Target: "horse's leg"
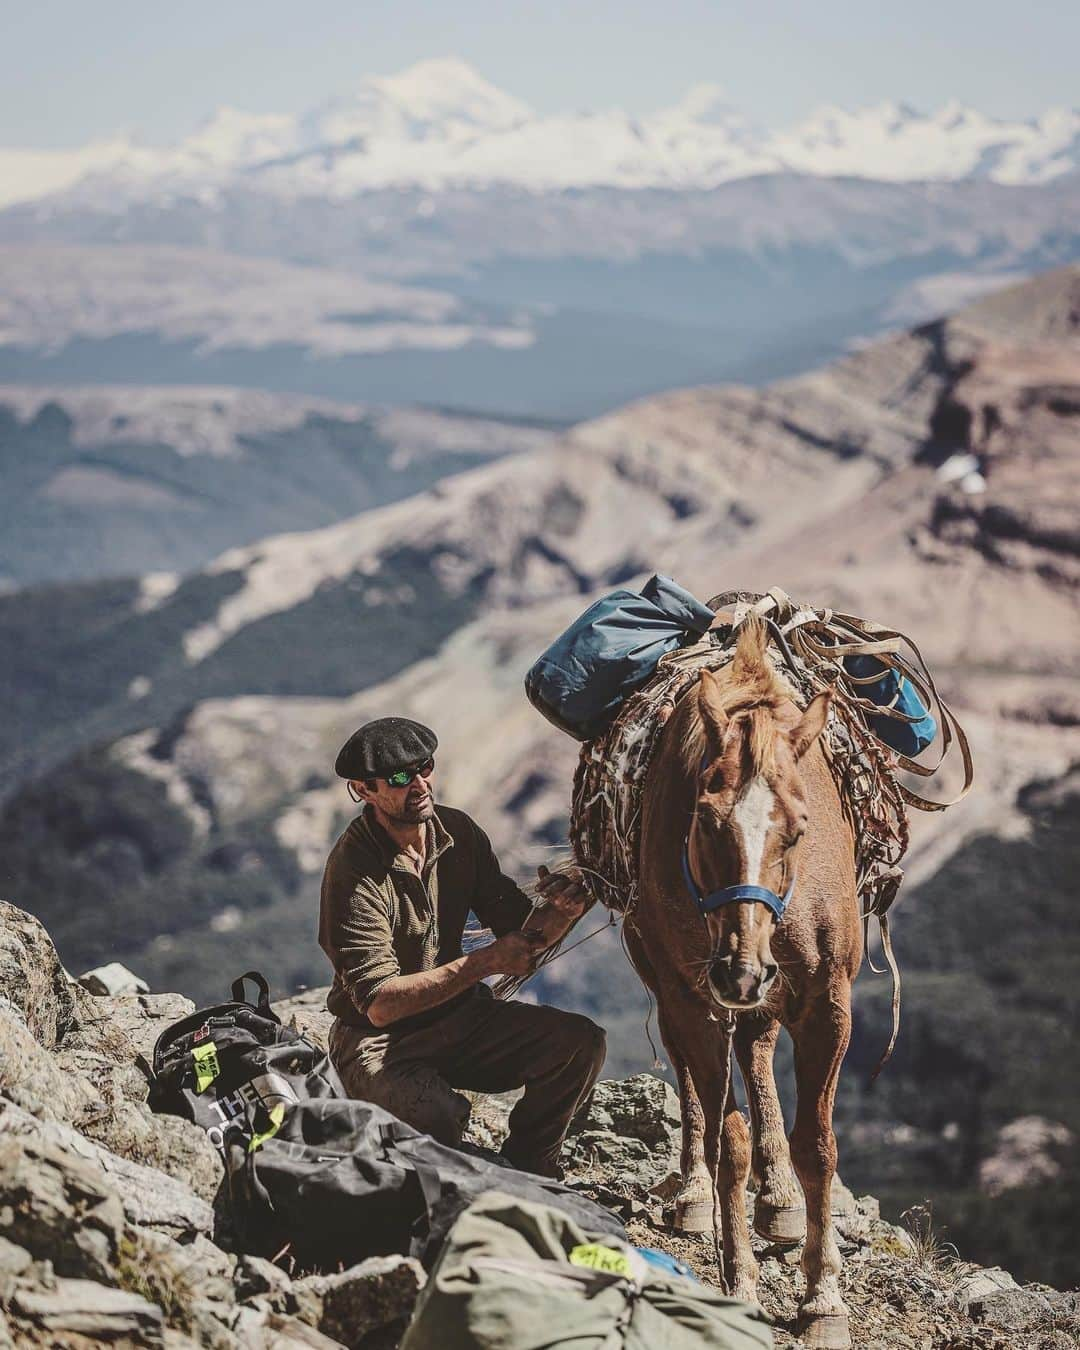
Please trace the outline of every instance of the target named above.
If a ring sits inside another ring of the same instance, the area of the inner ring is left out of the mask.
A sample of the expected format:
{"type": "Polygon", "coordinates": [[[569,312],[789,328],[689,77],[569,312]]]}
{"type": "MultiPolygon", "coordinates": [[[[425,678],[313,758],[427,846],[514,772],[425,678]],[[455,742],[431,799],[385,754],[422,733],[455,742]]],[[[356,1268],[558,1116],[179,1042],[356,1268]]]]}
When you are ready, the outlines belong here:
{"type": "Polygon", "coordinates": [[[840,1293],[839,1278],[842,1262],[831,1219],[831,1183],[836,1170],[837,1152],[832,1117],[837,1080],[850,1035],[850,981],[845,977],[819,996],[791,1028],[794,1043],[798,1106],[790,1143],[792,1160],[805,1196],[807,1212],[807,1238],[801,1263],[807,1286],[799,1311],[804,1345],[825,1350],[849,1350],[848,1311],[840,1293]]]}
{"type": "Polygon", "coordinates": [[[704,1140],[705,1128],[704,1114],[686,1060],[662,1013],[659,1018],[662,1038],[676,1076],[680,1100],[682,1140],[680,1163],[682,1184],[674,1203],[674,1229],[684,1233],[712,1233],[715,1225],[715,1202],[713,1173],[706,1164],[704,1140]]]}
{"type": "Polygon", "coordinates": [[[718,1262],[726,1289],[749,1301],[755,1300],[758,1269],[750,1246],[745,1214],[745,1187],[750,1165],[750,1146],[745,1121],[735,1105],[731,1079],[732,1034],[728,1027],[703,1020],[698,1005],[675,998],[664,1011],[683,1055],[702,1114],[704,1161],[720,1222],[716,1224],[718,1262]]]}
{"type": "Polygon", "coordinates": [[[682,1052],[677,1021],[668,1017],[657,974],[635,926],[629,923],[623,928],[627,953],[640,978],[656,999],[660,1033],[675,1076],[679,1096],[682,1139],[680,1161],[682,1184],[674,1203],[674,1229],[687,1233],[713,1232],[715,1221],[714,1170],[706,1166],[704,1145],[704,1116],[685,1057],[682,1052]]]}
{"type": "MultiPolygon", "coordinates": [[[[751,1143],[746,1121],[736,1102],[729,1070],[727,1092],[724,1108],[716,1187],[722,1222],[724,1269],[728,1291],[731,1295],[749,1302],[756,1302],[758,1267],[753,1255],[747,1226],[746,1189],[751,1167],[751,1143]]],[[[730,1041],[728,1056],[730,1064],[730,1041]]]]}
{"type": "Polygon", "coordinates": [[[784,1122],[775,1081],[774,1054],[781,1023],[771,1015],[747,1013],[738,1017],[735,1035],[735,1050],[746,1089],[751,1116],[753,1144],[753,1172],[758,1186],[754,1217],[754,1229],[760,1236],[779,1244],[794,1244],[802,1240],[806,1231],[806,1211],[804,1199],[793,1171],[784,1122]]]}

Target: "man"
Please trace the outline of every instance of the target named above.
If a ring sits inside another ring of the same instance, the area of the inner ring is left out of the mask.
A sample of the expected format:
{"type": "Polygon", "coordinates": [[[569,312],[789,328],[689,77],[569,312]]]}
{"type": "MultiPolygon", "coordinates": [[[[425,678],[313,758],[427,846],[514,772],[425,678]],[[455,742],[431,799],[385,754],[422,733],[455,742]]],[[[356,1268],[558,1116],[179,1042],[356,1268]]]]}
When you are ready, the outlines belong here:
{"type": "Polygon", "coordinates": [[[457,1146],[469,1117],[470,1103],[456,1088],[498,1093],[523,1086],[526,1091],[513,1110],[503,1155],[518,1168],[550,1176],[559,1176],[558,1157],[569,1121],[597,1079],[605,1051],[604,1032],[585,1017],[544,1006],[496,1001],[483,981],[487,976],[527,974],[538,954],[563,935],[584,910],[588,897],[579,882],[540,871],[541,905],[522,931],[533,904],[500,868],[486,835],[465,812],[433,802],[435,735],[428,727],[394,716],[363,725],[342,747],[334,769],[364,808],[336,842],[327,861],[321,893],[320,944],[336,970],[326,1006],[335,1016],[330,1035],[330,1054],[350,1095],[374,1102],[442,1142],[457,1146]],[[470,909],[497,936],[491,944],[463,955],[462,935],[470,909]]]}

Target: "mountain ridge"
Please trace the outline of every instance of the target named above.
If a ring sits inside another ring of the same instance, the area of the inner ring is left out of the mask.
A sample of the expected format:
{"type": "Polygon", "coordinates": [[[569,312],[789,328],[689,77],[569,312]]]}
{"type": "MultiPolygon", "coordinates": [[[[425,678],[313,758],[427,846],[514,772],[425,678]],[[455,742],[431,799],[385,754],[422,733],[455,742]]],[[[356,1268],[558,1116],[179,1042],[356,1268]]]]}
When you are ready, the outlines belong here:
{"type": "Polygon", "coordinates": [[[435,190],[451,185],[513,183],[541,192],[601,185],[635,188],[663,185],[709,187],[754,175],[789,172],[906,181],[945,181],[973,177],[1014,184],[1047,182],[1080,169],[1080,111],[1053,107],[1038,117],[1010,122],[988,117],[953,100],[931,115],[891,101],[853,111],[826,104],[792,127],[774,131],[753,125],[726,103],[717,85],[695,85],[675,106],[636,116],[617,109],[585,113],[536,115],[526,104],[492,85],[459,58],[422,61],[393,76],[368,76],[355,92],[294,116],[220,107],[197,131],[171,147],[153,148],[123,135],[66,152],[0,150],[0,178],[7,182],[0,205],[64,197],[118,209],[137,201],[183,194],[209,200],[231,181],[241,180],[273,196],[347,196],[370,188],[417,183],[435,190]]]}

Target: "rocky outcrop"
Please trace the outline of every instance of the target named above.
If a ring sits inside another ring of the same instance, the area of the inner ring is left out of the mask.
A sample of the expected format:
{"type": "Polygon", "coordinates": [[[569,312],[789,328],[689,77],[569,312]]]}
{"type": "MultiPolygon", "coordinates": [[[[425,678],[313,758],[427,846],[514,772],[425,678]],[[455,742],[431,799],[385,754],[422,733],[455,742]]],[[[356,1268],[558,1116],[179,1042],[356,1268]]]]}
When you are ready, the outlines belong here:
{"type": "Polygon", "coordinates": [[[50,939],[42,924],[31,915],[0,900],[0,1009],[14,1010],[36,1039],[47,1048],[54,1047],[70,1025],[75,999],[69,981],[50,939]]]}
{"type": "MultiPolygon", "coordinates": [[[[233,1250],[210,1202],[220,1181],[220,1165],[199,1131],[176,1119],[152,1116],[146,1103],[146,1079],[139,1065],[164,1025],[191,1010],[189,1001],[165,994],[91,995],[77,988],[65,1010],[28,1019],[24,1013],[60,968],[48,937],[32,917],[7,906],[0,929],[0,952],[34,949],[34,962],[8,960],[0,976],[0,1065],[0,1348],[112,1345],[166,1350],[290,1350],[294,1347],[394,1350],[427,1277],[419,1263],[405,1255],[373,1258],[341,1271],[307,1272],[233,1250]]],[[[949,1257],[926,1238],[882,1221],[872,1197],[857,1198],[837,1182],[832,1203],[857,1341],[862,1345],[1000,1350],[1016,1345],[1065,1350],[1080,1324],[1076,1298],[1042,1287],[1021,1287],[1003,1270],[978,1270],[949,1257]]],[[[708,1282],[718,1278],[712,1239],[677,1235],[669,1225],[680,1134],[678,1100],[670,1086],[647,1074],[601,1082],[572,1126],[564,1158],[571,1184],[617,1210],[635,1242],[674,1253],[708,1282]]],[[[799,1252],[757,1243],[763,1305],[775,1318],[777,1346],[793,1346],[799,1252]]],[[[477,1097],[471,1127],[474,1140],[490,1148],[502,1141],[510,1100],[477,1097]]],[[[325,1033],[324,991],[311,991],[277,1006],[281,1014],[316,1038],[325,1033]]]]}

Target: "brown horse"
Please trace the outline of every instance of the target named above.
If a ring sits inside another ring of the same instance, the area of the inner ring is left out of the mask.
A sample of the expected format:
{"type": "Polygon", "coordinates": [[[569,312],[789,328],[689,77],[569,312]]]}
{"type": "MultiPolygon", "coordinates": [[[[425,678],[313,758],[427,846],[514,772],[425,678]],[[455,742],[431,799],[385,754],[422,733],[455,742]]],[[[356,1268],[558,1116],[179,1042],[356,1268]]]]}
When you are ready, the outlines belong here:
{"type": "Polygon", "coordinates": [[[847,1311],[838,1286],[841,1260],[830,1218],[830,1189],[837,1162],[832,1113],[838,1075],[850,1036],[850,988],[862,959],[862,933],[856,893],[853,834],[819,740],[828,716],[829,694],[818,695],[803,712],[766,656],[767,631],[753,620],[743,627],[732,663],[719,672],[703,671],[699,685],[680,701],[660,736],[645,784],[637,902],[625,927],[628,951],[639,974],[656,996],[661,1033],[678,1080],[683,1110],[682,1189],[676,1201],[676,1222],[687,1231],[717,1230],[725,1284],[734,1295],[753,1301],[758,1273],[747,1231],[745,1192],[752,1166],[757,1183],[755,1226],[760,1235],[785,1243],[806,1237],[802,1264],[807,1283],[799,1320],[807,1346],[849,1347],[847,1311]],[[782,1024],[794,1040],[798,1103],[789,1149],[773,1074],[773,1051],[782,1024]],[[732,1093],[732,1046],[748,1092],[754,1143],[732,1093]],[[790,903],[778,922],[772,911],[790,894],[790,903]]]}

